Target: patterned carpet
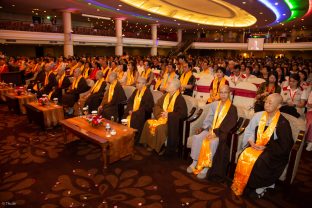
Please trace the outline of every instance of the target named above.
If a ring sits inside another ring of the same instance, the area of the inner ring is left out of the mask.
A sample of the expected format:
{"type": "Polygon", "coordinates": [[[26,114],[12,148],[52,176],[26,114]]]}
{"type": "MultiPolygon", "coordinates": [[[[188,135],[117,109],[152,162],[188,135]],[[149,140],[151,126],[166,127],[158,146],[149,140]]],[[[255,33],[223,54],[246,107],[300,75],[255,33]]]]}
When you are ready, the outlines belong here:
{"type": "Polygon", "coordinates": [[[256,200],[245,197],[237,197],[233,196],[227,184],[219,184],[210,182],[206,180],[202,181],[191,175],[187,174],[185,170],[189,162],[181,160],[162,161],[153,153],[147,152],[143,147],[135,147],[135,156],[126,158],[113,164],[103,173],[102,168],[101,154],[98,146],[79,140],[66,145],[63,144],[62,129],[58,129],[47,131],[41,131],[39,127],[34,124],[29,124],[26,117],[8,113],[6,106],[0,104],[0,201],[4,207],[23,207],[27,208],[38,207],[46,208],[67,207],[89,207],[93,208],[118,207],[149,207],[153,208],[162,207],[186,207],[201,208],[205,207],[218,208],[224,207],[237,208],[250,208],[259,207],[263,208],[276,207],[290,208],[295,207],[310,207],[312,190],[312,153],[304,151],[301,163],[294,184],[290,187],[279,184],[274,192],[268,193],[264,198],[256,200]]]}

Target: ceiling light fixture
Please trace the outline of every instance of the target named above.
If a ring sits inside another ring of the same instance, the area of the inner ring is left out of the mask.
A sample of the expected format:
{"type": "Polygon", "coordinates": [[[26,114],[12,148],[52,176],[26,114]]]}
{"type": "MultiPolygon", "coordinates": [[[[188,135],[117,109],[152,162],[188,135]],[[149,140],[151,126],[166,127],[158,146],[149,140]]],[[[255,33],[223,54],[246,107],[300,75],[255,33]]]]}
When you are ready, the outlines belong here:
{"type": "Polygon", "coordinates": [[[118,7],[122,7],[121,3],[120,5],[119,3],[118,7]]]}
{"type": "Polygon", "coordinates": [[[242,1],[242,4],[246,4],[245,0],[243,3],[242,1]]]}
{"type": "Polygon", "coordinates": [[[100,19],[111,20],[111,18],[107,17],[100,16],[87,14],[82,14],[82,16],[87,17],[100,19]]]}

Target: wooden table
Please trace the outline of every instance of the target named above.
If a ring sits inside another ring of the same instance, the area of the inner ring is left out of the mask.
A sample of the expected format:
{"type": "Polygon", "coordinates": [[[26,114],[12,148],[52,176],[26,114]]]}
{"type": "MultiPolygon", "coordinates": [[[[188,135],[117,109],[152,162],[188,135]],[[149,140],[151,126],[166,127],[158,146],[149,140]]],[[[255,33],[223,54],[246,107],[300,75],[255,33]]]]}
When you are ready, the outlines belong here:
{"type": "Polygon", "coordinates": [[[5,95],[9,93],[14,93],[14,88],[4,87],[5,88],[0,88],[0,101],[6,101],[6,99],[5,95]]]}
{"type": "Polygon", "coordinates": [[[114,122],[109,121],[105,119],[102,126],[97,127],[93,127],[83,118],[79,117],[75,117],[61,121],[60,122],[63,127],[65,131],[65,143],[67,143],[68,137],[73,135],[83,138],[101,146],[104,165],[104,168],[107,168],[108,164],[112,163],[121,159],[122,158],[133,154],[133,150],[134,140],[136,130],[122,125],[114,122]],[[111,137],[107,137],[105,127],[106,123],[110,124],[111,128],[116,130],[116,135],[111,135],[111,137]]]}
{"type": "Polygon", "coordinates": [[[64,120],[64,116],[63,107],[59,105],[55,105],[54,103],[50,103],[50,105],[46,105],[42,106],[41,104],[33,102],[29,102],[31,103],[25,104],[25,106],[26,110],[29,121],[30,122],[34,121],[44,129],[45,128],[49,128],[55,126],[57,126],[61,120],[64,120]]]}
{"type": "Polygon", "coordinates": [[[10,111],[13,110],[14,110],[15,113],[20,114],[26,114],[26,109],[24,105],[35,100],[35,96],[34,94],[26,95],[18,95],[14,93],[9,93],[5,95],[5,96],[7,100],[7,104],[10,111]]]}

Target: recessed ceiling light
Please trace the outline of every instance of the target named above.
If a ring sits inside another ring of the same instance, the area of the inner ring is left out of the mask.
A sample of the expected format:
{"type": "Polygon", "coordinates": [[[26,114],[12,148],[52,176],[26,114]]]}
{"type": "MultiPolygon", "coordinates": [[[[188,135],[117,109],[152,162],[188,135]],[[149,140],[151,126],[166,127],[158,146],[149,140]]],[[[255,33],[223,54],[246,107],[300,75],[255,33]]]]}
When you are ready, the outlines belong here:
{"type": "Polygon", "coordinates": [[[12,6],[13,7],[15,7],[14,3],[12,6]]]}
{"type": "Polygon", "coordinates": [[[115,10],[119,11],[121,9],[118,8],[115,10]]]}
{"type": "Polygon", "coordinates": [[[177,24],[180,25],[180,23],[177,24]]]}
{"type": "Polygon", "coordinates": [[[285,12],[283,15],[284,16],[286,16],[285,12]]]}
{"type": "Polygon", "coordinates": [[[174,21],[176,21],[175,18],[174,21]]]}
{"type": "Polygon", "coordinates": [[[243,0],[242,4],[246,4],[245,0],[244,2],[243,0]]]}
{"type": "Polygon", "coordinates": [[[100,10],[101,9],[97,9],[98,13],[100,10]]]}
{"type": "Polygon", "coordinates": [[[46,11],[43,12],[46,13],[46,11]]]}
{"type": "Polygon", "coordinates": [[[120,5],[119,3],[118,7],[122,7],[121,3],[120,5]]]}
{"type": "Polygon", "coordinates": [[[262,12],[258,13],[262,15],[264,13],[262,12]]]}
{"type": "Polygon", "coordinates": [[[267,22],[267,20],[264,21],[267,22]]]}
{"type": "Polygon", "coordinates": [[[0,9],[4,7],[0,6],[0,9]]]}
{"type": "Polygon", "coordinates": [[[38,13],[34,13],[37,15],[38,15],[38,13]]]}
{"type": "Polygon", "coordinates": [[[88,5],[91,5],[91,3],[88,3],[88,5]]]}
{"type": "Polygon", "coordinates": [[[155,21],[158,23],[160,21],[155,21]]]}
{"type": "Polygon", "coordinates": [[[275,5],[278,5],[280,3],[276,2],[275,5]]]}
{"type": "Polygon", "coordinates": [[[152,14],[148,13],[148,17],[149,16],[152,14]]]}
{"type": "Polygon", "coordinates": [[[301,19],[301,21],[304,21],[304,19],[301,19]]]}

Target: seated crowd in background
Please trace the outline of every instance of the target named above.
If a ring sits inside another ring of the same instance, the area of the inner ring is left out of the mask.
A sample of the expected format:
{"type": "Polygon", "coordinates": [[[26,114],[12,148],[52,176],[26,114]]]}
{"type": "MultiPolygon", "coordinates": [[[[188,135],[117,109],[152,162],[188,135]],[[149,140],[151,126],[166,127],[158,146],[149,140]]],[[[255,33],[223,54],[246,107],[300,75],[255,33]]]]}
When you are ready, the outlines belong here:
{"type": "Polygon", "coordinates": [[[298,118],[306,119],[307,125],[307,150],[312,151],[312,94],[311,90],[312,82],[312,61],[299,58],[288,59],[284,58],[246,58],[239,57],[231,59],[212,57],[194,57],[190,56],[168,57],[159,56],[155,57],[133,57],[125,55],[120,57],[73,57],[67,58],[61,57],[57,59],[53,57],[34,58],[20,57],[0,57],[0,80],[2,73],[17,71],[22,71],[26,80],[27,88],[39,97],[45,94],[52,100],[57,98],[60,105],[63,105],[67,116],[75,116],[83,108],[87,108],[89,112],[95,111],[106,119],[121,118],[127,119],[127,125],[138,130],[135,140],[136,144],[140,143],[145,145],[149,151],[155,150],[159,155],[164,155],[169,158],[176,154],[180,133],[180,121],[186,118],[189,112],[184,96],[193,96],[196,89],[196,80],[211,80],[205,84],[209,87],[210,94],[205,102],[210,105],[208,114],[196,135],[191,135],[192,141],[191,156],[193,160],[192,164],[187,168],[187,172],[196,174],[199,179],[206,178],[207,174],[216,181],[224,180],[226,169],[226,161],[229,161],[229,148],[226,143],[227,136],[236,124],[238,115],[237,108],[231,101],[231,89],[245,82],[251,82],[256,79],[260,80],[254,100],[253,108],[255,113],[245,132],[243,143],[246,148],[239,157],[232,188],[233,192],[237,195],[241,195],[245,190],[253,189],[258,194],[263,194],[266,188],[272,187],[285,167],[293,144],[293,140],[289,123],[279,112],[286,113],[298,118]],[[158,100],[154,100],[152,90],[163,93],[158,100]],[[133,87],[132,95],[126,95],[125,87],[133,87]],[[271,166],[278,167],[278,171],[272,174],[271,166]],[[124,114],[120,116],[120,104],[124,109],[124,114]],[[267,160],[269,164],[264,164],[262,160],[267,160]]]}

